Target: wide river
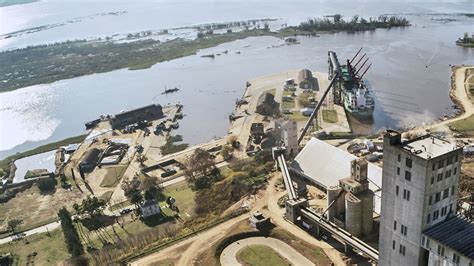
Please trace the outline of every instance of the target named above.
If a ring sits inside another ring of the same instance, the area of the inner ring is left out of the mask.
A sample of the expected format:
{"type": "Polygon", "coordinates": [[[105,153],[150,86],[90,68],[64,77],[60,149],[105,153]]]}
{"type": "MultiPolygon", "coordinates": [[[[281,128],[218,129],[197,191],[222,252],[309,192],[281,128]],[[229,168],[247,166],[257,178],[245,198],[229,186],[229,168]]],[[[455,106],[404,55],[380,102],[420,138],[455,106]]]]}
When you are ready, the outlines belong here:
{"type": "Polygon", "coordinates": [[[198,24],[208,22],[218,22],[257,18],[279,18],[278,23],[295,24],[309,17],[340,13],[347,17],[356,14],[367,17],[387,13],[402,14],[412,21],[413,26],[403,29],[380,30],[354,34],[343,33],[322,35],[318,38],[299,37],[300,44],[275,48],[268,48],[284,41],[270,37],[248,38],[201,51],[196,55],[157,64],[149,69],[136,71],[122,70],[59,81],[54,83],[29,87],[0,94],[0,158],[68,137],[84,133],[84,122],[97,118],[101,114],[110,114],[155,102],[163,104],[181,102],[185,107],[185,116],[177,133],[182,134],[186,142],[197,143],[227,134],[228,116],[233,110],[235,100],[243,94],[245,82],[255,77],[293,69],[307,68],[323,72],[327,72],[327,50],[335,50],[341,60],[352,56],[362,46],[373,64],[365,77],[376,98],[373,130],[430,122],[443,115],[453,113],[452,103],[448,96],[450,87],[450,65],[474,64],[474,50],[458,47],[453,42],[465,32],[473,32],[474,19],[457,14],[474,10],[473,2],[439,3],[401,3],[371,2],[355,3],[303,1],[288,1],[207,2],[199,1],[177,3],[142,1],[136,4],[128,4],[122,1],[75,1],[69,2],[47,1],[0,8],[0,34],[37,26],[56,24],[78,18],[77,22],[22,36],[0,40],[0,49],[10,49],[29,45],[74,39],[109,36],[113,34],[198,24]],[[180,92],[169,95],[160,95],[165,87],[180,87],[180,92]],[[199,57],[203,54],[217,53],[225,50],[230,53],[212,59],[199,57]],[[100,12],[128,11],[122,15],[92,16],[100,12]]]}

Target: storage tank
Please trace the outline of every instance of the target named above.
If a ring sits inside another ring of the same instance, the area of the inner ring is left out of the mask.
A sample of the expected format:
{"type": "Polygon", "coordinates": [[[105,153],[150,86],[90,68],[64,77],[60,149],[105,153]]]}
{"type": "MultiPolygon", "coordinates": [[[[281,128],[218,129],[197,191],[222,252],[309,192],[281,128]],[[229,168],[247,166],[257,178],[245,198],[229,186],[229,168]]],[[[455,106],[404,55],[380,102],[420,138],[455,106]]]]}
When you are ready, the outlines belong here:
{"type": "MultiPolygon", "coordinates": [[[[341,189],[339,186],[332,186],[334,187],[329,187],[327,190],[327,205],[328,207],[335,198],[336,200],[337,195],[340,193],[341,189]]],[[[337,216],[337,215],[341,210],[338,205],[340,205],[339,202],[344,202],[343,199],[343,197],[340,197],[340,199],[332,205],[332,207],[328,209],[327,214],[328,216],[328,220],[333,221],[333,217],[337,216]]]]}
{"type": "Polygon", "coordinates": [[[345,226],[347,231],[358,238],[361,235],[362,225],[361,226],[362,220],[362,202],[355,196],[351,193],[346,193],[345,198],[345,207],[346,211],[345,220],[345,226]]]}
{"type": "Polygon", "coordinates": [[[368,235],[372,233],[373,229],[373,216],[374,200],[373,202],[374,195],[372,191],[368,190],[358,195],[359,198],[362,202],[362,234],[364,235],[368,235]]]}

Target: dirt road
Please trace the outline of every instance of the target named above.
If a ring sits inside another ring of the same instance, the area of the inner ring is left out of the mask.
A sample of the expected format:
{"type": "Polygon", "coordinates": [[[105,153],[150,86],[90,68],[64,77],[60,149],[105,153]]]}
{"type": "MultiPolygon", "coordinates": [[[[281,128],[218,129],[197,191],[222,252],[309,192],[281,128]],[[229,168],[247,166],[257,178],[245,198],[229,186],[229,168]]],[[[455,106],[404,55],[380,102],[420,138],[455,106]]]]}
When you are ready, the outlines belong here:
{"type": "Polygon", "coordinates": [[[252,245],[264,245],[269,247],[279,253],[279,255],[289,261],[292,265],[296,265],[307,266],[313,265],[313,263],[291,247],[287,244],[280,240],[274,238],[256,237],[253,237],[241,240],[232,243],[223,250],[220,259],[221,266],[240,265],[237,259],[238,252],[244,248],[248,247],[252,245]]]}

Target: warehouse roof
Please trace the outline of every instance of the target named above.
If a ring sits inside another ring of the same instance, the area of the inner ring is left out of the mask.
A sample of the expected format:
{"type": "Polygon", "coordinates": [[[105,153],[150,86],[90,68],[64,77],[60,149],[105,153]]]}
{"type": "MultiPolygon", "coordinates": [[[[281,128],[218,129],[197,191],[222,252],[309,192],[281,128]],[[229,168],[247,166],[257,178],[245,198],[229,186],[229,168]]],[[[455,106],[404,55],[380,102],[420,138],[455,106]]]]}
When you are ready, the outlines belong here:
{"type": "MultiPolygon", "coordinates": [[[[312,138],[296,157],[290,166],[290,171],[296,172],[313,182],[325,188],[339,185],[339,180],[349,177],[351,173],[350,169],[352,160],[357,159],[358,157],[318,139],[312,138]]],[[[369,187],[374,193],[374,211],[380,214],[382,178],[382,168],[368,162],[368,171],[369,187]]]]}
{"type": "Polygon", "coordinates": [[[474,222],[466,218],[458,216],[452,216],[446,220],[433,226],[424,231],[425,235],[439,242],[444,245],[449,247],[453,249],[472,260],[474,260],[474,222]]]}

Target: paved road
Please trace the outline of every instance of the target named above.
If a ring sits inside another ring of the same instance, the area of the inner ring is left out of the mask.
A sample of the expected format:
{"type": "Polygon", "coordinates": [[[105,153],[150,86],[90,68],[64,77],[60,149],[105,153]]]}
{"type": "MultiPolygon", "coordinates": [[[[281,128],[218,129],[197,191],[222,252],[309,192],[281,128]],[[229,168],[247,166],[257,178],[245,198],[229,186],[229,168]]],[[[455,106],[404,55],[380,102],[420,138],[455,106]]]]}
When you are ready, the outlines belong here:
{"type": "MultiPolygon", "coordinates": [[[[60,226],[60,222],[55,222],[42,226],[26,231],[22,232],[23,235],[24,233],[23,237],[29,236],[38,233],[43,233],[54,230],[60,226]]],[[[0,239],[0,245],[3,244],[13,241],[13,236],[9,236],[11,237],[8,237],[0,239]]]]}
{"type": "Polygon", "coordinates": [[[314,264],[290,246],[282,241],[274,238],[256,237],[249,238],[237,241],[231,244],[224,249],[221,255],[220,260],[221,265],[228,266],[241,265],[237,259],[237,255],[239,251],[246,247],[253,245],[263,245],[271,248],[275,251],[279,253],[280,256],[286,259],[293,265],[303,266],[310,265],[314,265],[314,264]]]}

